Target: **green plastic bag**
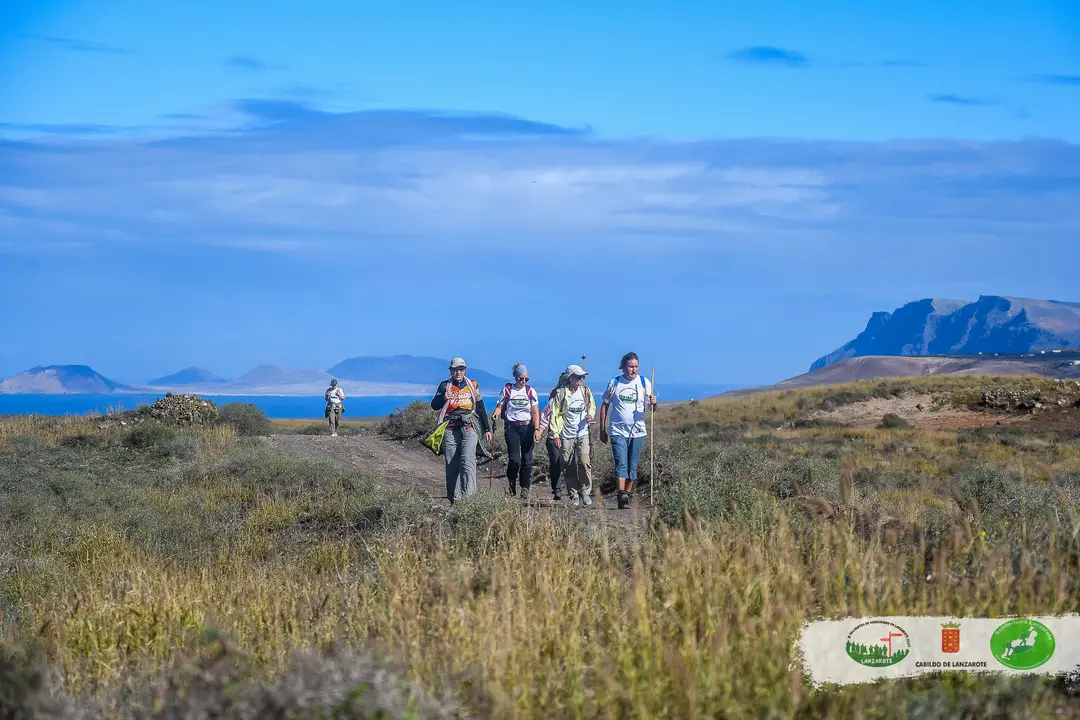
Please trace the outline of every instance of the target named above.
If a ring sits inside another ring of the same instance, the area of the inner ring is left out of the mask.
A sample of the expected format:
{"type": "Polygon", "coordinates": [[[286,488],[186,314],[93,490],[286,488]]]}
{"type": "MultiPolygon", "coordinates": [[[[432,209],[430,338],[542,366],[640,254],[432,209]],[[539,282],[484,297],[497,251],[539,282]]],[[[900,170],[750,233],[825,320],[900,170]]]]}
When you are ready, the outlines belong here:
{"type": "Polygon", "coordinates": [[[442,448],[445,434],[449,421],[442,422],[430,433],[421,440],[420,443],[431,450],[437,456],[442,454],[442,448]]]}

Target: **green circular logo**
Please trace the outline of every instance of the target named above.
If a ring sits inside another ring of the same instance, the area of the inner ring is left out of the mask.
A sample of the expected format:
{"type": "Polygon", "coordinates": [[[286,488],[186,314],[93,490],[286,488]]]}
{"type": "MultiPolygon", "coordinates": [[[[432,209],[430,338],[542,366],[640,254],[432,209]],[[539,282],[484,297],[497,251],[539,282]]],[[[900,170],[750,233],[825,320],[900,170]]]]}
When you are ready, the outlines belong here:
{"type": "Polygon", "coordinates": [[[991,652],[997,661],[1010,669],[1027,670],[1041,666],[1051,658],[1056,648],[1056,642],[1053,633],[1043,624],[1033,619],[1020,618],[1007,621],[998,627],[991,636],[990,645],[991,652]]]}
{"type": "Polygon", "coordinates": [[[905,630],[896,624],[886,621],[872,620],[859,624],[848,635],[845,649],[848,656],[857,663],[870,667],[887,667],[902,662],[910,653],[910,638],[905,630]]]}

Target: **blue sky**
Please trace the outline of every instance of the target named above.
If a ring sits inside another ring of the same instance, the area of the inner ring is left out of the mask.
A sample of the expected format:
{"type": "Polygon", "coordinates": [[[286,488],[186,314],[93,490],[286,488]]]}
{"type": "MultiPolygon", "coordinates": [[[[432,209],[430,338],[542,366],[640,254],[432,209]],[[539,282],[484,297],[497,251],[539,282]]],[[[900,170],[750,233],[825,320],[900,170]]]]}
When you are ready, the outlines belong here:
{"type": "Polygon", "coordinates": [[[585,352],[603,368],[631,348],[670,381],[766,383],[794,375],[859,332],[872,312],[930,296],[976,299],[982,293],[1079,301],[1075,272],[1080,255],[1080,4],[1072,2],[744,3],[444,3],[66,2],[7,2],[0,15],[0,299],[0,376],[41,363],[87,363],[116,379],[136,381],[194,364],[235,376],[257,363],[326,367],[347,356],[400,353],[465,356],[472,365],[500,373],[519,359],[546,376],[585,352]]]}

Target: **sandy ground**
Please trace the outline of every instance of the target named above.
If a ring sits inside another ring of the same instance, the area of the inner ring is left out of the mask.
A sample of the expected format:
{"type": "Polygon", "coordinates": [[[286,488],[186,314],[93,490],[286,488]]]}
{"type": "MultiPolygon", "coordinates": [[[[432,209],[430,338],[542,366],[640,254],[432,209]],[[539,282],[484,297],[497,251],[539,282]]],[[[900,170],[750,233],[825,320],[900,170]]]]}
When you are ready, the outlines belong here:
{"type": "Polygon", "coordinates": [[[893,413],[913,424],[916,428],[950,430],[972,427],[1012,424],[1029,421],[1031,416],[1016,414],[1006,415],[1002,414],[974,412],[952,408],[934,409],[934,398],[927,393],[886,399],[876,398],[839,407],[829,411],[817,411],[810,414],[809,418],[834,422],[851,427],[876,427],[885,414],[893,413]]]}

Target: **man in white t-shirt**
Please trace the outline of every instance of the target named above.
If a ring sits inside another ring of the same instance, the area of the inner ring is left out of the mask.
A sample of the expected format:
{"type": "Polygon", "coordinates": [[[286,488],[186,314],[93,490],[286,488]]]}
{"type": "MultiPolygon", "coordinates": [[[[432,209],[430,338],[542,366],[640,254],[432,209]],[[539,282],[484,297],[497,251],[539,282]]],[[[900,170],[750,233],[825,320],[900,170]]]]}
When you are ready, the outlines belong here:
{"type": "Polygon", "coordinates": [[[623,509],[629,506],[629,499],[636,479],[641,450],[647,434],[645,417],[646,407],[655,409],[657,402],[650,381],[639,375],[639,359],[635,352],[628,352],[621,360],[622,375],[615,378],[609,383],[601,401],[600,436],[601,442],[607,442],[610,434],[614,463],[618,486],[618,507],[623,509]]]}
{"type": "Polygon", "coordinates": [[[595,415],[595,401],[587,386],[582,385],[587,374],[579,365],[569,365],[565,371],[568,378],[567,386],[559,388],[548,404],[550,420],[549,430],[555,438],[554,444],[560,450],[566,486],[573,507],[592,505],[592,482],[590,457],[589,426],[595,415]]]}
{"type": "Polygon", "coordinates": [[[530,494],[535,433],[539,426],[539,415],[538,398],[533,388],[528,384],[529,374],[524,363],[516,363],[513,368],[514,382],[505,385],[493,412],[492,418],[504,417],[504,434],[507,446],[508,459],[506,472],[511,496],[517,495],[517,486],[520,478],[521,498],[527,501],[530,494]]]}

